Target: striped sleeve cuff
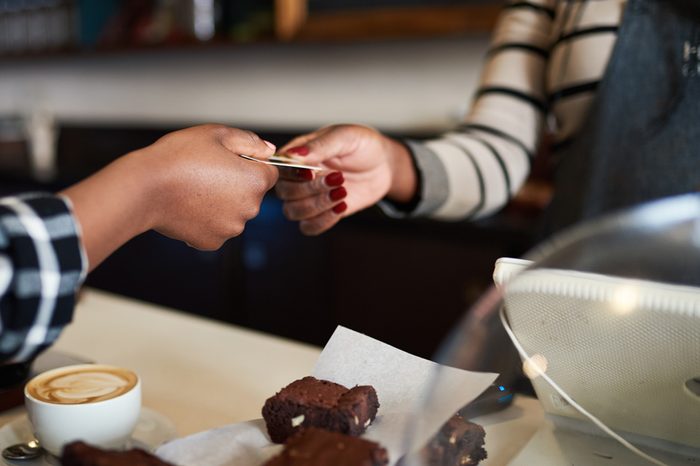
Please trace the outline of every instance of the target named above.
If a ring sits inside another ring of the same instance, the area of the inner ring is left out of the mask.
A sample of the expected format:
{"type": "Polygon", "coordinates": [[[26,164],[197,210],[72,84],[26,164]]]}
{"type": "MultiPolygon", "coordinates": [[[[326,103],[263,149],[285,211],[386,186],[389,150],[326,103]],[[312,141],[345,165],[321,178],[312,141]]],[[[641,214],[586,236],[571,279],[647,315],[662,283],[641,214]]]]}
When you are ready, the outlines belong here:
{"type": "Polygon", "coordinates": [[[449,192],[448,176],[445,168],[436,154],[420,141],[407,139],[403,141],[410,151],[418,172],[420,189],[419,198],[414,209],[408,211],[401,209],[395,204],[388,200],[383,200],[379,204],[384,213],[391,217],[396,218],[416,217],[429,216],[445,203],[448,198],[449,192]]]}

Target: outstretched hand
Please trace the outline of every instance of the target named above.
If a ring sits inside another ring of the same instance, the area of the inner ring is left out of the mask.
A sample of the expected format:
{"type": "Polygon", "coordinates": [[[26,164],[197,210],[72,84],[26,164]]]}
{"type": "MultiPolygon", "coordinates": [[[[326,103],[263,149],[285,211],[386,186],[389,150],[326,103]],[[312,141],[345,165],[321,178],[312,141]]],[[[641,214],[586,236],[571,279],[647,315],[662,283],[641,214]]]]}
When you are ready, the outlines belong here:
{"type": "Polygon", "coordinates": [[[94,175],[62,192],[72,203],[75,216],[82,230],[82,238],[91,269],[124,243],[138,234],[153,228],[167,236],[183,241],[196,248],[206,250],[218,249],[228,238],[239,235],[243,231],[246,221],[256,216],[264,195],[276,182],[278,175],[276,168],[261,163],[243,159],[237,154],[244,154],[263,159],[268,158],[274,153],[274,146],[251,132],[218,125],[204,125],[170,133],[149,146],[122,157],[94,175]]]}

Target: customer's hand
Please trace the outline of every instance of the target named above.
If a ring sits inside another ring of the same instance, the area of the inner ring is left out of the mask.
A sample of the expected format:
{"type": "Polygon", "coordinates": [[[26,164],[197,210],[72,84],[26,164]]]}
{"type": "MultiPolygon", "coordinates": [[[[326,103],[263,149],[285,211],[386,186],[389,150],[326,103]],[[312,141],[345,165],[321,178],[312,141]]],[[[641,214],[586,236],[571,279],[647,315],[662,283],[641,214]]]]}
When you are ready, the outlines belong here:
{"type": "Polygon", "coordinates": [[[407,150],[402,144],[369,127],[354,125],[335,125],[296,138],[284,146],[280,152],[296,157],[302,156],[306,164],[320,165],[328,170],[319,176],[307,170],[285,171],[276,187],[277,194],[284,202],[284,213],[288,219],[300,222],[300,230],[306,235],[317,235],[331,228],[342,218],[374,204],[386,196],[401,203],[410,200],[416,189],[416,175],[407,150]]]}
{"type": "Polygon", "coordinates": [[[211,250],[220,247],[226,239],[241,234],[247,221],[257,215],[264,195],[276,182],[278,175],[276,168],[260,163],[243,159],[237,154],[244,154],[264,159],[274,154],[274,147],[251,132],[217,125],[204,125],[170,133],[146,148],[128,154],[89,178],[69,188],[62,193],[72,201],[74,213],[83,231],[83,242],[92,269],[129,238],[152,228],[165,235],[185,242],[198,249],[211,250]]]}
{"type": "Polygon", "coordinates": [[[274,152],[274,146],[269,146],[252,132],[220,126],[206,125],[187,129],[166,135],[151,146],[144,149],[144,157],[152,160],[147,164],[159,179],[153,192],[154,202],[158,205],[151,227],[167,236],[184,241],[196,248],[205,250],[218,249],[224,241],[243,232],[246,221],[257,216],[264,194],[277,182],[278,172],[274,167],[241,158],[237,154],[243,154],[258,158],[269,158],[274,152]]]}

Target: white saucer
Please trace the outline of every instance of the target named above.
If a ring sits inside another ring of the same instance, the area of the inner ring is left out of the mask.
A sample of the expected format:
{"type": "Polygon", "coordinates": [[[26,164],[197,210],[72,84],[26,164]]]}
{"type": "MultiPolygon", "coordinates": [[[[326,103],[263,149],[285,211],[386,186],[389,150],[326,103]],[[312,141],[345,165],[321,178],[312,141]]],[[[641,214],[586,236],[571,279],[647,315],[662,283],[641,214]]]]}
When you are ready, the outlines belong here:
{"type": "MultiPolygon", "coordinates": [[[[128,446],[129,448],[136,447],[149,451],[153,451],[161,445],[177,437],[175,428],[170,420],[156,411],[143,407],[137,424],[128,446]]],[[[8,446],[32,440],[34,436],[27,416],[24,415],[0,427],[0,451],[8,446]]],[[[59,461],[50,455],[45,454],[41,457],[33,460],[9,461],[0,457],[0,464],[14,466],[57,466],[59,461]]]]}

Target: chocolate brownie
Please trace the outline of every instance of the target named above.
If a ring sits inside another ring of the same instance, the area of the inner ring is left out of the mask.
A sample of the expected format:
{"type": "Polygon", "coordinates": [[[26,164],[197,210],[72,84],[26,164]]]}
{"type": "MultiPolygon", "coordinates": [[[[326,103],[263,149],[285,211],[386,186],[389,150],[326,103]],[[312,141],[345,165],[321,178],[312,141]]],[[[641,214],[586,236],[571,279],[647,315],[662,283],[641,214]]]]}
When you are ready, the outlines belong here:
{"type": "Polygon", "coordinates": [[[317,428],[311,427],[299,430],[288,440],[283,451],[277,456],[268,461],[264,466],[383,466],[388,464],[388,455],[386,450],[377,443],[359,438],[317,428]]]}
{"type": "Polygon", "coordinates": [[[62,453],[61,462],[62,466],[172,466],[171,464],[163,461],[154,455],[140,449],[133,449],[125,451],[119,451],[105,450],[91,446],[83,442],[73,442],[65,446],[62,453]]]}
{"type": "Polygon", "coordinates": [[[422,453],[426,466],[446,466],[450,465],[475,466],[487,457],[487,453],[484,447],[485,430],[480,425],[470,422],[457,413],[446,422],[425,448],[422,453]]]}
{"type": "Polygon", "coordinates": [[[265,402],[262,412],[271,440],[277,443],[282,443],[300,427],[317,427],[354,436],[360,436],[375,418],[379,404],[376,392],[372,386],[357,386],[349,390],[341,385],[312,377],[305,377],[291,383],[265,402]]]}

